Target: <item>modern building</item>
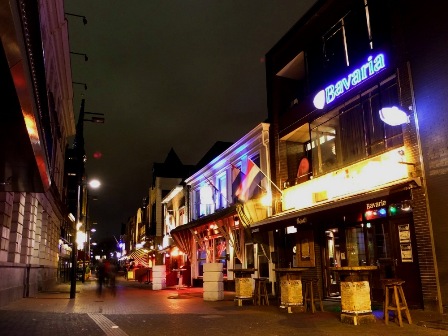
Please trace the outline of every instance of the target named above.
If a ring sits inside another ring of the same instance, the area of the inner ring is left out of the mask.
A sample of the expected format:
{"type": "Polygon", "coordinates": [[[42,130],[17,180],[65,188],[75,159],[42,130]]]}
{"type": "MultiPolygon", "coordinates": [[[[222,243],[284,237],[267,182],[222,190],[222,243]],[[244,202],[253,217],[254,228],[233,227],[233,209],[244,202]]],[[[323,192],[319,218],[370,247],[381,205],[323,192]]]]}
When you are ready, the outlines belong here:
{"type": "Polygon", "coordinates": [[[65,263],[71,252],[70,244],[73,221],[69,219],[65,204],[64,172],[65,150],[68,138],[74,135],[75,127],[72,99],[72,84],[67,23],[65,19],[63,1],[2,1],[0,5],[0,63],[2,114],[0,126],[0,223],[1,230],[0,259],[0,306],[23,297],[34,295],[38,290],[45,289],[60,278],[66,278],[67,267],[65,263]]]}
{"type": "Polygon", "coordinates": [[[333,268],[341,266],[378,266],[378,271],[372,272],[370,284],[373,301],[382,301],[383,290],[380,279],[395,277],[405,281],[403,287],[409,306],[440,311],[448,301],[447,252],[445,237],[448,230],[443,193],[447,185],[446,135],[447,113],[443,93],[447,82],[446,41],[448,29],[441,4],[433,2],[426,4],[417,1],[355,0],[329,0],[317,2],[266,55],[268,119],[271,125],[269,142],[272,180],[283,189],[276,197],[279,204],[272,216],[251,225],[251,232],[257,240],[269,245],[276,267],[308,267],[304,276],[317,277],[325,298],[340,298],[340,276],[333,268]]]}

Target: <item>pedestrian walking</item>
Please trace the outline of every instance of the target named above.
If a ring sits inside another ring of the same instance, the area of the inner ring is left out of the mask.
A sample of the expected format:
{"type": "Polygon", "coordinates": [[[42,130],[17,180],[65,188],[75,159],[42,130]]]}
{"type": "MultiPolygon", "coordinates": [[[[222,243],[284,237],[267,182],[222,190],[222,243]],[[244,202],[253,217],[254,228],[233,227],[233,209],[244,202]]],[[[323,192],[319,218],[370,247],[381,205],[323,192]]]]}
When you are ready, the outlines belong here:
{"type": "Polygon", "coordinates": [[[111,262],[108,267],[109,271],[108,272],[109,286],[111,290],[112,295],[115,296],[116,294],[116,281],[117,265],[113,262],[111,262]]]}
{"type": "Polygon", "coordinates": [[[97,272],[97,295],[100,296],[102,295],[102,291],[103,285],[105,281],[106,272],[105,265],[105,264],[101,259],[98,264],[96,274],[97,272]]]}

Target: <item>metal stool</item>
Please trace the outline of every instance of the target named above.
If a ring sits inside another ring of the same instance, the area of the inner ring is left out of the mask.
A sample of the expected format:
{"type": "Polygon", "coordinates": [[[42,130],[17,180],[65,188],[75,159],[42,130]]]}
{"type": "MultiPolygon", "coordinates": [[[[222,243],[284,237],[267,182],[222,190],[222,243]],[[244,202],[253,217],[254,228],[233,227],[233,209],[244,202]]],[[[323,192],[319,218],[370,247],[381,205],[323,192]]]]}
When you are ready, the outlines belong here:
{"type": "Polygon", "coordinates": [[[253,302],[253,304],[258,305],[269,305],[269,301],[266,284],[267,284],[268,279],[266,278],[254,278],[255,284],[253,302]]]}
{"type": "Polygon", "coordinates": [[[320,306],[320,310],[324,312],[321,294],[318,285],[318,280],[319,279],[316,278],[312,279],[302,279],[302,283],[306,284],[305,285],[304,304],[304,308],[306,312],[309,306],[310,306],[312,314],[316,312],[315,302],[318,302],[320,306]]]}
{"type": "Polygon", "coordinates": [[[410,314],[404,294],[402,287],[402,285],[405,281],[398,279],[385,279],[381,281],[383,281],[385,293],[384,308],[384,312],[385,324],[387,325],[389,321],[389,310],[397,313],[399,326],[402,327],[403,326],[402,319],[402,311],[405,311],[406,318],[409,324],[412,324],[412,320],[410,314]]]}

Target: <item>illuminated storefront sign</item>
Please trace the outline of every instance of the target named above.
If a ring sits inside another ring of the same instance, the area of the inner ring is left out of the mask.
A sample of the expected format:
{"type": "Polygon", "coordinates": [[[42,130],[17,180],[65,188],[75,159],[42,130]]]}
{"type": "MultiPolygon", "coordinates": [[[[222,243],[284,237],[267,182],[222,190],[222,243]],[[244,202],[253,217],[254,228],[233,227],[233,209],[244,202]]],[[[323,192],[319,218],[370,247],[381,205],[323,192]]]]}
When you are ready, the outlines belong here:
{"type": "Polygon", "coordinates": [[[378,73],[386,67],[385,58],[384,54],[379,54],[374,57],[369,55],[366,63],[335,83],[328,86],[323,90],[317,93],[313,100],[314,106],[319,109],[323,109],[328,104],[333,102],[337,98],[345,93],[354,87],[367,80],[378,73]]]}
{"type": "MultiPolygon", "coordinates": [[[[353,196],[393,184],[402,182],[408,180],[408,167],[402,163],[402,156],[400,152],[404,151],[404,147],[400,147],[362,161],[327,174],[312,179],[302,183],[283,190],[282,200],[284,209],[293,209],[297,210],[315,206],[315,205],[328,203],[339,199],[353,196]],[[326,194],[324,199],[321,195],[326,194]]],[[[387,207],[386,204],[370,202],[366,207],[366,210],[372,210],[387,207]]]]}

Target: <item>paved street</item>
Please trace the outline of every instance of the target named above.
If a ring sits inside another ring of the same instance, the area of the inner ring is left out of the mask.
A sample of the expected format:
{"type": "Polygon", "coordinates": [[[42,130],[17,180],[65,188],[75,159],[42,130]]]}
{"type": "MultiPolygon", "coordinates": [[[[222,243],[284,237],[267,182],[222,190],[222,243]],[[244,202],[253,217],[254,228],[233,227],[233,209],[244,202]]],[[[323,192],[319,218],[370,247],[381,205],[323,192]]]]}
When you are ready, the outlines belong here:
{"type": "Polygon", "coordinates": [[[270,306],[255,306],[246,302],[242,307],[237,306],[233,299],[234,292],[225,292],[225,300],[216,302],[203,302],[201,288],[169,289],[158,291],[152,291],[150,285],[126,281],[121,278],[118,283],[115,297],[107,287],[100,298],[96,293],[96,285],[94,281],[78,282],[76,299],[69,299],[70,284],[59,285],[54,290],[39,294],[33,298],[26,298],[0,308],[0,335],[115,335],[119,336],[148,335],[279,335],[407,335],[448,335],[448,316],[411,310],[413,325],[406,324],[401,328],[393,322],[386,326],[379,311],[375,311],[376,323],[367,325],[354,326],[341,323],[338,318],[339,303],[325,302],[325,312],[288,314],[286,309],[279,308],[273,299],[270,306]]]}

